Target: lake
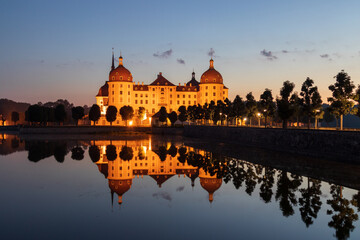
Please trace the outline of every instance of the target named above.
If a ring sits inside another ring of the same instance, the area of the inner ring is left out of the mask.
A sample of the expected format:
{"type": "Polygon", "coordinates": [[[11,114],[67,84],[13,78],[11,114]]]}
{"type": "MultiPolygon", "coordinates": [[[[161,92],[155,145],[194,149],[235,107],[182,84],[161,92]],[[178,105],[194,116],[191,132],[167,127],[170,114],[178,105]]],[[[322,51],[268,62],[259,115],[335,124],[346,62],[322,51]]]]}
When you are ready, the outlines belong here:
{"type": "Polygon", "coordinates": [[[76,136],[61,137],[57,136],[19,136],[2,134],[0,138],[0,203],[1,207],[0,222],[2,239],[163,239],[360,239],[358,215],[360,208],[360,166],[249,148],[244,148],[213,142],[203,142],[193,139],[144,135],[80,137],[76,136]]]}

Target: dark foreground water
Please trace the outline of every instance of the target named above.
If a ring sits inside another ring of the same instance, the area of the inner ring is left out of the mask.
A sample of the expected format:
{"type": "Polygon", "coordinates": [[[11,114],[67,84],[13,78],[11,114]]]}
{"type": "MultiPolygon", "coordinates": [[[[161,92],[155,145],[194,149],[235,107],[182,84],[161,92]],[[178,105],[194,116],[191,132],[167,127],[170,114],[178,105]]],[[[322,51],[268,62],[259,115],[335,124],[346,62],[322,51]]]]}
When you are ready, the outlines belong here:
{"type": "Polygon", "coordinates": [[[24,140],[15,136],[3,135],[0,144],[0,229],[1,239],[337,239],[360,239],[358,216],[360,208],[359,167],[339,164],[313,159],[296,158],[269,152],[259,152],[253,149],[232,151],[220,144],[210,146],[206,143],[172,138],[164,139],[152,136],[126,137],[116,140],[44,140],[24,140]],[[236,154],[245,158],[236,158],[236,154]]]}

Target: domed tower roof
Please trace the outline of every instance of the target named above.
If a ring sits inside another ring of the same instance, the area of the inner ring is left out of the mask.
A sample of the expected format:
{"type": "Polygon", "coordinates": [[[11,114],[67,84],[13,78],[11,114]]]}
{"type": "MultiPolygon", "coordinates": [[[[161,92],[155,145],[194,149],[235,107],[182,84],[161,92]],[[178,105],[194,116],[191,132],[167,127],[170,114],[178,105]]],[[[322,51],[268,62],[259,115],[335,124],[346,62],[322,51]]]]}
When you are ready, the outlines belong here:
{"type": "Polygon", "coordinates": [[[109,81],[119,81],[132,82],[133,80],[133,78],[131,73],[128,69],[123,66],[123,59],[121,55],[119,58],[119,63],[118,67],[110,71],[109,77],[109,81]]]}
{"type": "Polygon", "coordinates": [[[151,177],[156,181],[158,186],[159,186],[160,189],[162,185],[165,181],[166,181],[174,175],[172,174],[167,174],[165,175],[150,175],[150,177],[151,177]]]}
{"type": "Polygon", "coordinates": [[[96,95],[102,97],[108,96],[108,86],[107,81],[99,90],[98,94],[96,95]]]}
{"type": "Polygon", "coordinates": [[[200,80],[200,83],[218,83],[222,84],[223,83],[223,79],[220,73],[214,69],[213,59],[210,60],[210,65],[208,70],[203,73],[200,80]]]}
{"type": "Polygon", "coordinates": [[[108,180],[109,184],[109,188],[110,188],[112,193],[115,192],[118,196],[118,203],[121,204],[122,202],[122,195],[128,191],[131,187],[132,183],[132,179],[126,179],[118,180],[110,179],[108,180]]]}
{"type": "Polygon", "coordinates": [[[213,200],[213,195],[216,190],[219,189],[222,184],[222,179],[214,178],[206,178],[200,177],[200,183],[203,188],[209,193],[209,202],[211,203],[213,200]]]}
{"type": "Polygon", "coordinates": [[[189,85],[194,86],[198,87],[199,83],[195,78],[195,73],[193,70],[192,75],[192,79],[188,82],[187,82],[186,86],[191,86],[189,85]]]}

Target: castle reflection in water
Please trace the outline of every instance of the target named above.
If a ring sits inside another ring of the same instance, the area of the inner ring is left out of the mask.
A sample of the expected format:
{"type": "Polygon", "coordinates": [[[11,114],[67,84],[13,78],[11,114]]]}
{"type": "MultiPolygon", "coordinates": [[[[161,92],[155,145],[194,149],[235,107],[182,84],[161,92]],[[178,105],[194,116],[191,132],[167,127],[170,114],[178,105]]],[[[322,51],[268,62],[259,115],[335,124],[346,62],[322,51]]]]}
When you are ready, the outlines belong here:
{"type": "Polygon", "coordinates": [[[174,144],[169,142],[162,145],[153,144],[151,139],[136,141],[96,141],[94,145],[90,146],[89,151],[90,156],[97,166],[99,170],[108,180],[108,184],[112,194],[117,193],[119,205],[123,202],[123,197],[125,193],[131,189],[132,183],[132,179],[137,176],[143,178],[144,175],[148,175],[155,180],[159,188],[170,178],[176,175],[187,177],[190,185],[194,186],[195,179],[199,177],[202,188],[208,192],[209,201],[212,202],[214,193],[222,185],[222,179],[200,167],[191,165],[185,161],[188,154],[194,152],[203,156],[212,154],[200,150],[196,150],[192,148],[174,144]]]}

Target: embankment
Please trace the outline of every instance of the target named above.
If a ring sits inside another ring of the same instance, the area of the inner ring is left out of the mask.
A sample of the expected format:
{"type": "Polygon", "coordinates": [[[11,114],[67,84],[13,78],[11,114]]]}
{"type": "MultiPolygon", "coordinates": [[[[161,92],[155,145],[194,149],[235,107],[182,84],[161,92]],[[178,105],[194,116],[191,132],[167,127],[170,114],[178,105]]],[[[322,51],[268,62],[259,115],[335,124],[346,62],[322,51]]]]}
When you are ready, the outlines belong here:
{"type": "Polygon", "coordinates": [[[203,139],[243,146],[255,147],[291,153],[316,157],[331,159],[343,162],[355,163],[360,164],[360,132],[346,131],[307,130],[301,129],[282,129],[235,127],[211,126],[184,126],[184,136],[187,137],[203,139]]]}

